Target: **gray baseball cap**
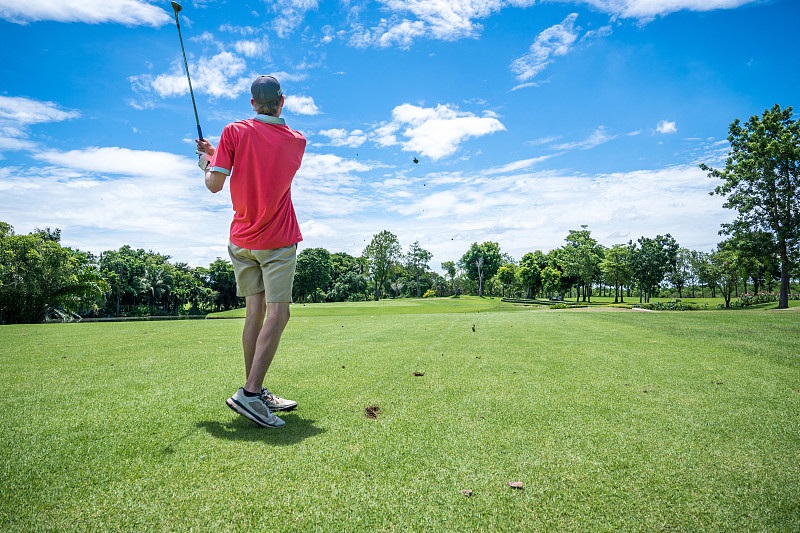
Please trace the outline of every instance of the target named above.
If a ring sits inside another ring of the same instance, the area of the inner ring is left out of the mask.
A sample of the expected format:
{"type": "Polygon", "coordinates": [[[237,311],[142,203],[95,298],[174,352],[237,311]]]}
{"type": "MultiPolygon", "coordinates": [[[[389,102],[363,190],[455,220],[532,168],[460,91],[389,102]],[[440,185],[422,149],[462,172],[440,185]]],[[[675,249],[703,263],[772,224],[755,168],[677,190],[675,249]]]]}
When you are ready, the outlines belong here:
{"type": "Polygon", "coordinates": [[[253,100],[259,104],[267,104],[279,101],[283,93],[278,81],[274,76],[261,75],[251,84],[251,92],[253,100]]]}

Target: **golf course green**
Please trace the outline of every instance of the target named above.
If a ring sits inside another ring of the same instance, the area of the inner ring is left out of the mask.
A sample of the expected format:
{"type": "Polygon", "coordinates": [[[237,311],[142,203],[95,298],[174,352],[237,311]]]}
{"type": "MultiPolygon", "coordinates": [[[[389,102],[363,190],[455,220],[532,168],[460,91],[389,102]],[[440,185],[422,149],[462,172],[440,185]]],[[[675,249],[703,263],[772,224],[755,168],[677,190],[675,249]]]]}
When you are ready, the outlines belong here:
{"type": "Polygon", "coordinates": [[[242,384],[241,320],[214,320],[0,326],[2,397],[0,421],[0,530],[7,531],[555,531],[799,531],[800,520],[800,312],[765,310],[654,312],[620,309],[547,309],[508,304],[495,299],[462,298],[296,306],[265,384],[275,393],[299,402],[282,429],[260,428],[229,410],[224,401],[242,384]]]}

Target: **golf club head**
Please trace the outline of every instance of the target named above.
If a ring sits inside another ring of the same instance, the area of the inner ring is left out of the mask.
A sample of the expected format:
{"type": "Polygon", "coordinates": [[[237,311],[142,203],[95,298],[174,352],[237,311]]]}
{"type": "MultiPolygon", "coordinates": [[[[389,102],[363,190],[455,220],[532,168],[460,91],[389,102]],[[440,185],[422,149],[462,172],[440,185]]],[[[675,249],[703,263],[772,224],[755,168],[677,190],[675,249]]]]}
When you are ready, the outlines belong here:
{"type": "Polygon", "coordinates": [[[173,8],[173,9],[176,14],[182,10],[182,6],[176,2],[172,1],[171,4],[173,8]]]}

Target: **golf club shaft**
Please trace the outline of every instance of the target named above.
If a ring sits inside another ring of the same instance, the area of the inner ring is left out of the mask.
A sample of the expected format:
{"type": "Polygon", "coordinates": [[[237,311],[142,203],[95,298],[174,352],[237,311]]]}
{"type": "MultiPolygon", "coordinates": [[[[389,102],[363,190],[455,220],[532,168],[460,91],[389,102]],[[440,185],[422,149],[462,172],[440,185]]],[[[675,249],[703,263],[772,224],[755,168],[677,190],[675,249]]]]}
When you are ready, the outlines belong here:
{"type": "Polygon", "coordinates": [[[183,43],[177,11],[175,11],[175,17],[176,23],[178,30],[182,53],[188,81],[197,126],[198,136],[199,140],[203,140],[202,130],[200,125],[196,107],[195,99],[194,99],[192,86],[189,72],[188,63],[186,59],[185,51],[183,43]]]}

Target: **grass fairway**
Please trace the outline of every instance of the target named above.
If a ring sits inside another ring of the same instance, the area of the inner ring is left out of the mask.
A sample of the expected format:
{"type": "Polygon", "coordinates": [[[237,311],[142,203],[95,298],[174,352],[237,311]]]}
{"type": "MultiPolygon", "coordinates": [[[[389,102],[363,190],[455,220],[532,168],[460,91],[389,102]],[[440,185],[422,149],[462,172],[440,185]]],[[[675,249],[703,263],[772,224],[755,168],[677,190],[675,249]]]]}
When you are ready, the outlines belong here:
{"type": "Polygon", "coordinates": [[[799,531],[800,523],[800,315],[797,311],[675,312],[532,310],[518,307],[468,310],[469,299],[462,312],[416,313],[391,305],[317,316],[297,305],[267,382],[272,390],[301,403],[282,429],[261,429],[227,409],[223,401],[241,385],[240,319],[0,327],[3,414],[0,418],[0,530],[9,531],[523,531],[799,531]],[[376,420],[364,415],[369,405],[380,407],[376,420]],[[508,481],[522,481],[525,490],[509,488],[508,481]]]}
{"type": "MultiPolygon", "coordinates": [[[[369,316],[411,314],[472,313],[527,309],[531,306],[502,302],[500,298],[492,297],[482,298],[467,296],[456,298],[404,299],[391,299],[376,301],[369,301],[303,304],[296,304],[292,306],[292,316],[297,317],[326,316],[369,316]]],[[[210,318],[243,318],[245,314],[245,308],[239,308],[209,315],[210,318]]]]}

